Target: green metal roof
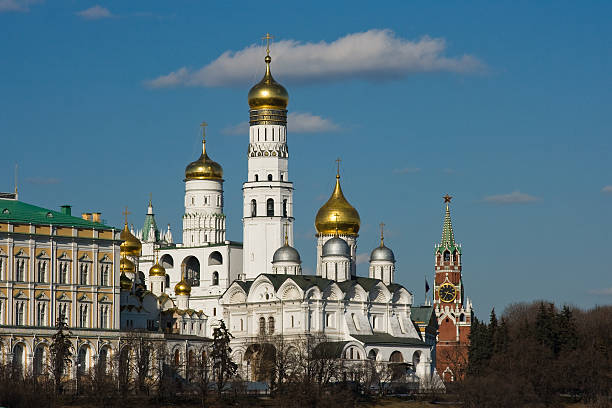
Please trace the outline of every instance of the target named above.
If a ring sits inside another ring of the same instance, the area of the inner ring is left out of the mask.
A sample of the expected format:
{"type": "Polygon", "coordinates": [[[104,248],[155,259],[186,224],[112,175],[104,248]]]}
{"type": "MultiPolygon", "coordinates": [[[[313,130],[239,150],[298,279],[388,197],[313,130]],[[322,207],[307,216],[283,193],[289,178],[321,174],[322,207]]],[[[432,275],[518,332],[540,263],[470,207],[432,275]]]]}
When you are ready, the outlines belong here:
{"type": "Polygon", "coordinates": [[[142,232],[142,241],[144,242],[148,241],[149,237],[149,233],[152,225],[155,232],[155,242],[159,241],[159,231],[155,221],[154,214],[146,214],[142,232]]]}
{"type": "Polygon", "coordinates": [[[72,227],[98,229],[111,229],[114,228],[101,223],[85,220],[81,218],[25,203],[17,200],[5,199],[0,199],[0,222],[6,222],[27,224],[69,226],[72,227]]]}
{"type": "Polygon", "coordinates": [[[456,250],[458,253],[462,253],[460,247],[456,244],[454,236],[449,206],[447,202],[446,207],[443,228],[442,237],[440,245],[436,247],[436,252],[441,253],[447,248],[451,253],[456,250]]]}
{"type": "Polygon", "coordinates": [[[433,306],[413,306],[411,309],[411,319],[416,322],[423,322],[426,324],[429,322],[434,312],[433,306]]]}
{"type": "Polygon", "coordinates": [[[427,346],[427,344],[420,339],[405,337],[396,337],[386,333],[378,333],[373,335],[352,335],[352,337],[361,342],[368,345],[397,345],[420,346],[427,346]]]}

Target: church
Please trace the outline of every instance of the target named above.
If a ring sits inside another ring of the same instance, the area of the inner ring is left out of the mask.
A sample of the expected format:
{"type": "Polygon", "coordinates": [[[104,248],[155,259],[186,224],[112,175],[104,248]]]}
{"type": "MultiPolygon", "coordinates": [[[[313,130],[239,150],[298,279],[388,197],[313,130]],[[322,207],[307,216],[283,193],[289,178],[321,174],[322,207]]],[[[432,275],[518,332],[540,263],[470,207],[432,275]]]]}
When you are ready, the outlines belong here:
{"type": "MultiPolygon", "coordinates": [[[[264,76],[248,93],[249,117],[248,171],[243,186],[243,242],[229,240],[226,236],[226,215],[223,209],[223,167],[211,159],[204,126],[202,130],[202,152],[199,158],[186,166],[184,179],[185,188],[182,243],[173,243],[169,226],[165,232],[159,231],[150,201],[142,229],[131,231],[142,241],[143,249],[140,265],[142,283],[156,296],[176,297],[172,287],[183,281],[189,285],[189,308],[203,310],[207,320],[207,337],[222,319],[234,336],[234,357],[248,373],[257,376],[248,369],[262,336],[281,335],[288,339],[320,333],[337,348],[337,357],[352,360],[373,360],[407,364],[409,375],[421,382],[429,381],[436,372],[436,347],[438,323],[447,318],[444,307],[447,303],[414,307],[412,293],[395,281],[395,254],[385,243],[382,229],[379,246],[371,250],[368,276],[356,276],[356,251],[361,221],[357,209],[350,204],[342,189],[339,165],[329,200],[319,209],[315,219],[316,275],[302,274],[301,256],[293,245],[293,181],[290,176],[287,124],[288,91],[272,77],[269,47],[264,60],[266,69],[264,76]],[[149,268],[162,268],[165,276],[146,274],[149,268]]],[[[462,310],[465,316],[471,315],[471,305],[462,310]]]]}

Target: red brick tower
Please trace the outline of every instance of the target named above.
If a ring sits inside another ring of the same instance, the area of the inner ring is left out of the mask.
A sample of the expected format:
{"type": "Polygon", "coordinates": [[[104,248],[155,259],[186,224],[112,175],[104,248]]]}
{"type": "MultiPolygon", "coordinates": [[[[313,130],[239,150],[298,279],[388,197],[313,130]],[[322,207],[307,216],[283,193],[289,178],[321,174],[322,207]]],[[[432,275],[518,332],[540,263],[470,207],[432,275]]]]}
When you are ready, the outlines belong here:
{"type": "Polygon", "coordinates": [[[453,231],[449,206],[452,197],[445,195],[444,200],[446,208],[441,243],[435,246],[435,258],[434,299],[433,303],[439,327],[438,338],[436,349],[436,367],[439,375],[446,382],[454,381],[464,376],[467,365],[469,336],[472,318],[472,305],[469,299],[464,297],[464,288],[462,280],[462,253],[461,246],[456,244],[453,231]]]}

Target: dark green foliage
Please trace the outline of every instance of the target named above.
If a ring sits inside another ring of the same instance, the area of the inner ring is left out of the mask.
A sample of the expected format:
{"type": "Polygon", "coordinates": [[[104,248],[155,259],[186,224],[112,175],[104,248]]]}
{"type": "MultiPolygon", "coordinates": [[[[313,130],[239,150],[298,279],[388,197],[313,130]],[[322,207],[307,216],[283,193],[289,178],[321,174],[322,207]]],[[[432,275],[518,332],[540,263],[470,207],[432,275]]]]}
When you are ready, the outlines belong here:
{"type": "Polygon", "coordinates": [[[236,374],[238,368],[236,363],[232,361],[231,356],[232,350],[230,346],[230,342],[233,336],[226,327],[224,322],[222,319],[220,327],[214,329],[213,336],[213,341],[211,353],[211,359],[213,363],[213,370],[219,395],[221,394],[228,380],[236,374]]]}
{"type": "Polygon", "coordinates": [[[493,310],[488,324],[473,319],[470,338],[468,370],[466,378],[460,388],[460,392],[467,408],[542,406],[559,406],[563,396],[589,403],[596,401],[609,401],[612,384],[612,354],[610,346],[612,342],[612,306],[600,307],[587,311],[565,306],[560,310],[549,302],[539,302],[531,304],[517,304],[507,308],[499,323],[493,310]]]}
{"type": "Polygon", "coordinates": [[[50,351],[50,371],[54,381],[55,389],[55,393],[58,394],[62,393],[62,378],[71,361],[73,353],[72,344],[70,340],[71,333],[69,330],[67,325],[62,317],[58,317],[56,324],[56,332],[52,337],[52,341],[49,349],[50,351]]]}

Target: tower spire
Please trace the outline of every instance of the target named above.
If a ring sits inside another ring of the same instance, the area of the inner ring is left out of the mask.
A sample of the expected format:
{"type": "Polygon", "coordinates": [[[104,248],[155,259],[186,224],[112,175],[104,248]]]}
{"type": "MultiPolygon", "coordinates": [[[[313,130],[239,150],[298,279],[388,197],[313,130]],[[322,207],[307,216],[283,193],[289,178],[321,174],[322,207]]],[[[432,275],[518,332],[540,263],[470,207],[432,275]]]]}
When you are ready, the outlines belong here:
{"type": "Polygon", "coordinates": [[[441,243],[441,247],[456,247],[454,235],[451,218],[449,205],[453,197],[446,194],[443,198],[446,207],[443,228],[441,243]]]}

